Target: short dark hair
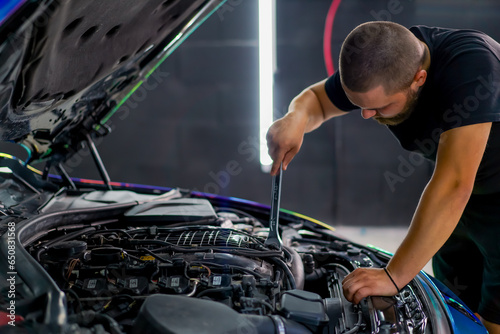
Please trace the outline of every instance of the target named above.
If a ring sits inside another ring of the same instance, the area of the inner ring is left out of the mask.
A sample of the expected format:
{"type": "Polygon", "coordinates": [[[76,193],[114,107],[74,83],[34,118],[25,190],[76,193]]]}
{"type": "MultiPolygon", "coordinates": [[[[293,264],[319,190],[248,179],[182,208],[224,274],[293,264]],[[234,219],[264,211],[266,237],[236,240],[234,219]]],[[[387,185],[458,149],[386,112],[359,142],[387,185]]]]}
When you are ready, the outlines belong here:
{"type": "Polygon", "coordinates": [[[416,37],[406,28],[396,23],[383,21],[376,21],[362,24],[356,27],[346,38],[341,48],[339,64],[340,77],[343,85],[354,92],[365,92],[380,85],[384,87],[387,94],[398,92],[410,86],[418,69],[422,65],[425,58],[425,52],[416,37]]]}

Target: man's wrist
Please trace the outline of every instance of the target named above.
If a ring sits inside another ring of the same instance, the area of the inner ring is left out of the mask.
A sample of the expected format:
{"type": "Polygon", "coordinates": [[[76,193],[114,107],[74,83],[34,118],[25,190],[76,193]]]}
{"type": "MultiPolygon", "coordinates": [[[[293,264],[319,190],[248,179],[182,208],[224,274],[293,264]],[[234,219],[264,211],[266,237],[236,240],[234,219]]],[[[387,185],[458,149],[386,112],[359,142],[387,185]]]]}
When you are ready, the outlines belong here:
{"type": "Polygon", "coordinates": [[[397,284],[395,282],[391,275],[386,267],[384,268],[383,268],[388,277],[392,283],[395,287],[398,293],[401,291],[401,290],[397,284]]]}
{"type": "Polygon", "coordinates": [[[287,117],[291,123],[289,124],[294,124],[296,129],[301,130],[302,134],[305,134],[307,126],[309,122],[309,116],[306,112],[302,112],[294,109],[295,110],[291,110],[285,115],[286,119],[287,117]]]}
{"type": "Polygon", "coordinates": [[[404,263],[398,262],[399,259],[396,254],[389,262],[386,266],[386,268],[394,281],[399,288],[402,289],[414,279],[419,273],[422,268],[416,267],[412,262],[411,266],[409,262],[404,263]]]}
{"type": "Polygon", "coordinates": [[[393,262],[392,264],[391,261],[385,266],[387,267],[384,268],[398,289],[398,293],[412,278],[407,279],[406,281],[405,275],[400,274],[400,272],[396,269],[398,269],[396,265],[396,268],[393,262]]]}

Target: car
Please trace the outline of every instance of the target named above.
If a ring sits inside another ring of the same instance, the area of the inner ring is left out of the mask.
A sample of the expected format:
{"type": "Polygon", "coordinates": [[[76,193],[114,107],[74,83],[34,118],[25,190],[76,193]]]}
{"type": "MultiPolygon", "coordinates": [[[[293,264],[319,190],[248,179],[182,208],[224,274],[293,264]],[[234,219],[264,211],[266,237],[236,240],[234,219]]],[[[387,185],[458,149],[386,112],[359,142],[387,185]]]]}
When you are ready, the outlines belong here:
{"type": "Polygon", "coordinates": [[[75,0],[43,1],[11,0],[2,2],[0,9],[0,100],[1,106],[0,137],[28,149],[29,155],[25,162],[9,154],[0,154],[0,333],[288,333],[487,333],[478,318],[443,284],[422,271],[394,297],[370,296],[355,306],[344,298],[341,282],[347,274],[359,267],[384,267],[392,255],[376,247],[361,245],[340,237],[330,225],[279,207],[279,175],[271,183],[272,205],[183,189],[111,182],[93,142],[109,133],[106,123],[127,99],[195,28],[223,4],[224,0],[79,1],[75,0]],[[62,164],[87,146],[90,150],[103,180],[87,180],[69,176],[62,164]],[[41,171],[31,166],[41,162],[45,164],[41,171]]]}

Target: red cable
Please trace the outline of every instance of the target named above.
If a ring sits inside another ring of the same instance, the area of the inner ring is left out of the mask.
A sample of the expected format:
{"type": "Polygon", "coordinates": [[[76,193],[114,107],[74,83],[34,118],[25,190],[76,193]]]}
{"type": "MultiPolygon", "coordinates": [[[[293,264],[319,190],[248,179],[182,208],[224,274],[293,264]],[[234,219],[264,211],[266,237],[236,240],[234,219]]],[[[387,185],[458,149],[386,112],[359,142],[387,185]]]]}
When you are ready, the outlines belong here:
{"type": "Polygon", "coordinates": [[[334,20],[338,9],[341,2],[341,0],[333,0],[328,12],[326,19],[324,32],[323,47],[323,51],[325,64],[328,76],[334,75],[335,69],[332,55],[331,44],[333,29],[334,20]]]}

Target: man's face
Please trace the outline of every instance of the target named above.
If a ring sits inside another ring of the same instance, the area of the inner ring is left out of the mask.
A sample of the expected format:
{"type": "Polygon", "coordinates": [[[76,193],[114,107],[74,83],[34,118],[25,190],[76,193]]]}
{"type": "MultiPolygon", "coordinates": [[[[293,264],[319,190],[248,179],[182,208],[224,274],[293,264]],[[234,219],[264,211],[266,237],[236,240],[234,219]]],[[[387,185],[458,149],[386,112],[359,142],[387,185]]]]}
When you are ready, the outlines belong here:
{"type": "Polygon", "coordinates": [[[361,108],[362,117],[366,119],[372,118],[382,125],[397,125],[409,118],[415,106],[418,99],[418,88],[409,87],[408,89],[391,95],[387,95],[382,85],[363,93],[354,92],[344,87],[347,96],[351,102],[361,108]]]}

